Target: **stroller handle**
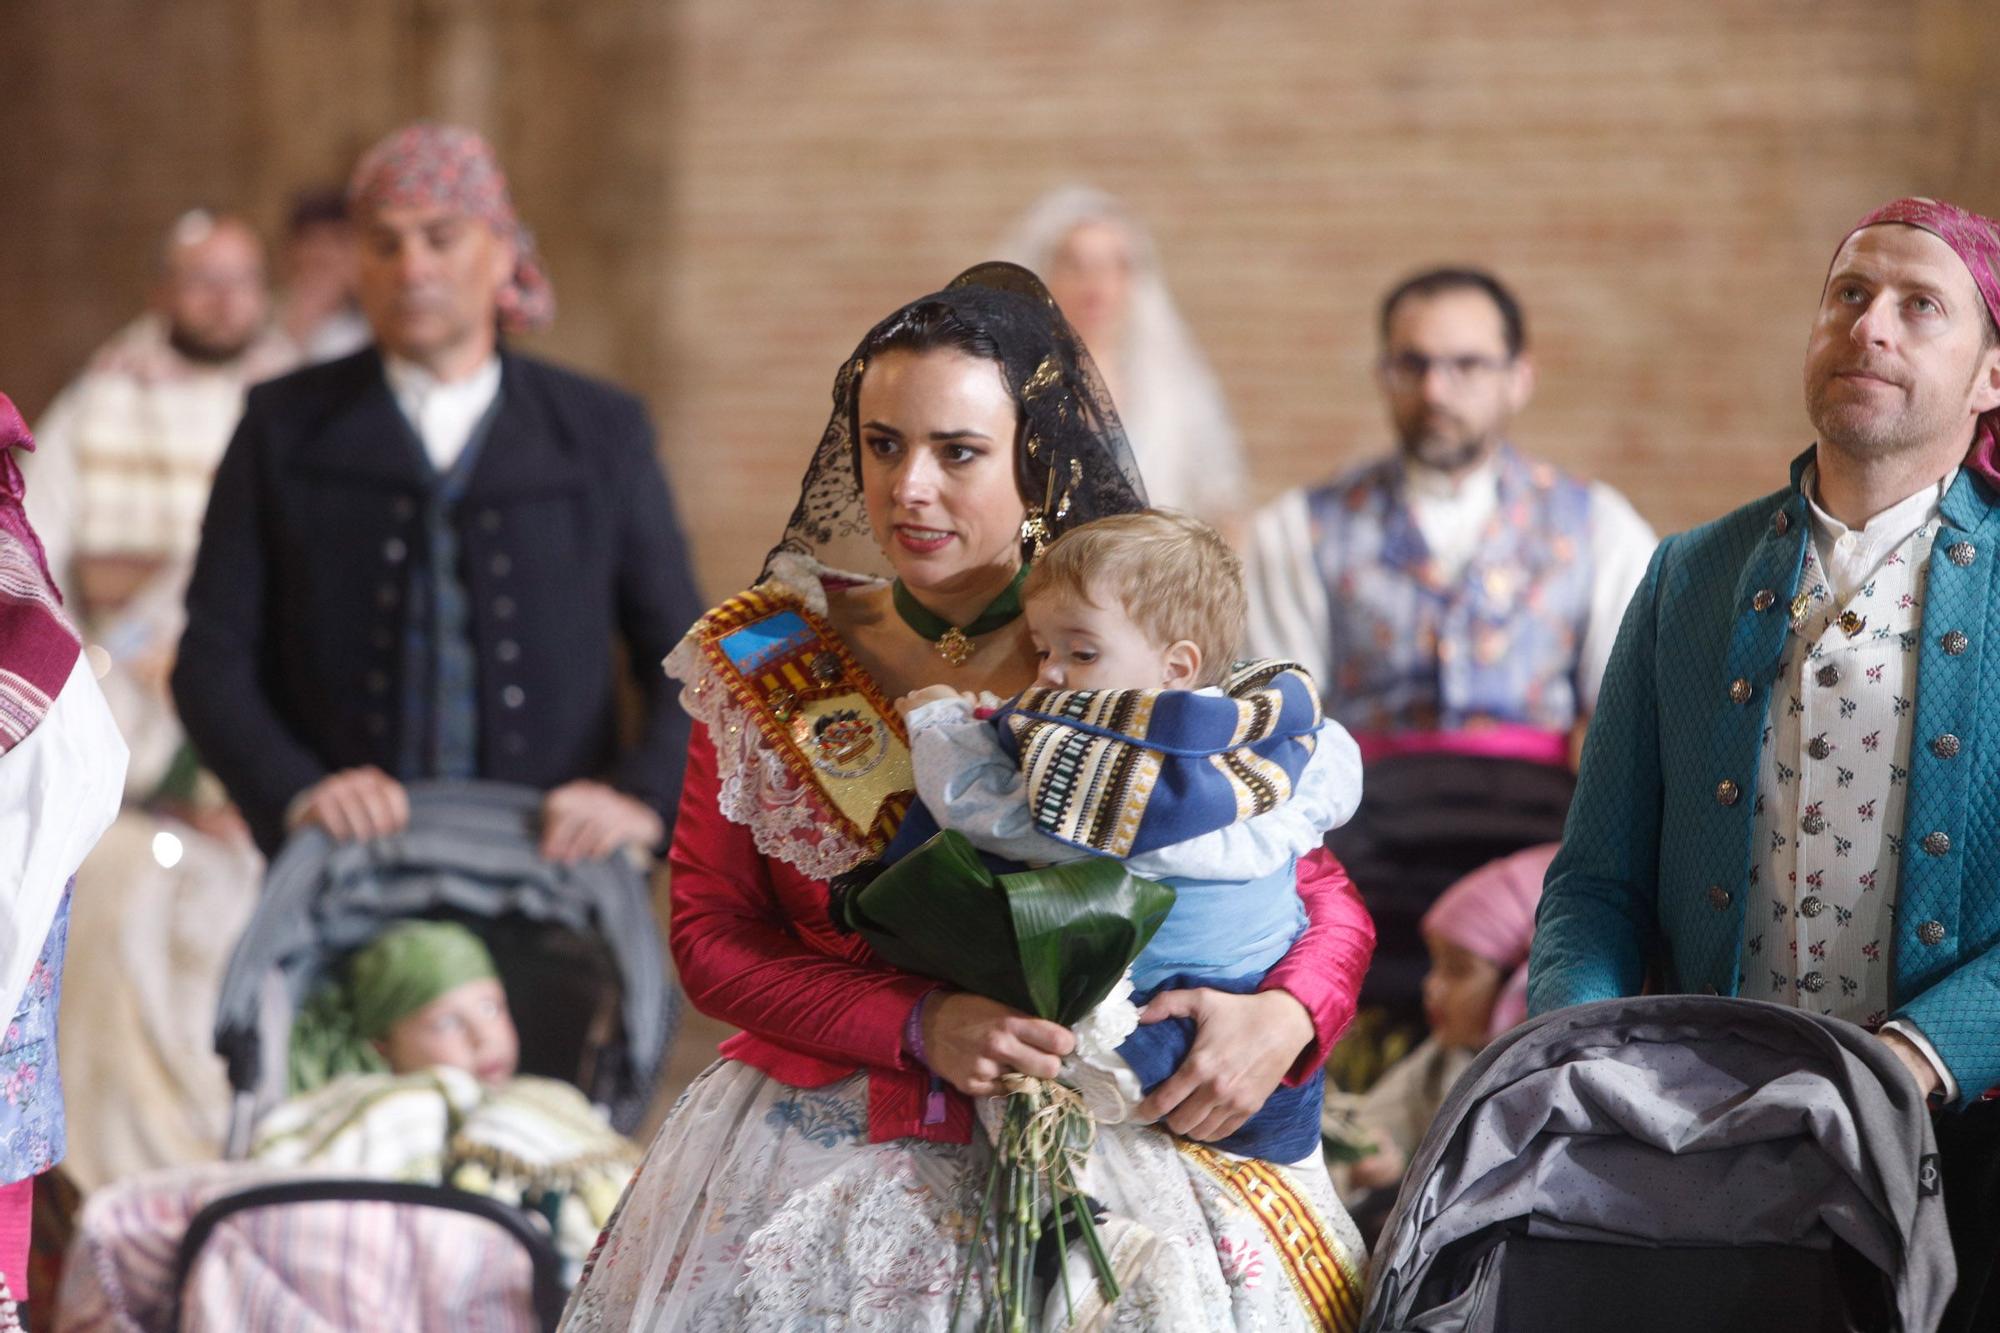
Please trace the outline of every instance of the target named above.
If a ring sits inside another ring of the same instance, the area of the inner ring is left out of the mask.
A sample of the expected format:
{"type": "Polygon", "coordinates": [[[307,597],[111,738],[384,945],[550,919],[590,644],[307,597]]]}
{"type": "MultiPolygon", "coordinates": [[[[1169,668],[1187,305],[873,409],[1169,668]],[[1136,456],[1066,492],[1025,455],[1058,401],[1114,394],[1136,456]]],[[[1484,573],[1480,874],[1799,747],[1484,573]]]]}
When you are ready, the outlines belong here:
{"type": "Polygon", "coordinates": [[[307,1179],[251,1187],[212,1201],[196,1213],[185,1232],[175,1258],[170,1316],[162,1326],[173,1329],[181,1328],[181,1307],[187,1281],[205,1243],[221,1222],[238,1213],[264,1207],[317,1202],[382,1202],[397,1205],[415,1205],[468,1214],[499,1226],[527,1252],[531,1263],[531,1298],[538,1324],[547,1333],[556,1331],[568,1295],[561,1275],[562,1261],[549,1239],[534,1227],[523,1212],[499,1201],[450,1187],[366,1179],[307,1179]]]}

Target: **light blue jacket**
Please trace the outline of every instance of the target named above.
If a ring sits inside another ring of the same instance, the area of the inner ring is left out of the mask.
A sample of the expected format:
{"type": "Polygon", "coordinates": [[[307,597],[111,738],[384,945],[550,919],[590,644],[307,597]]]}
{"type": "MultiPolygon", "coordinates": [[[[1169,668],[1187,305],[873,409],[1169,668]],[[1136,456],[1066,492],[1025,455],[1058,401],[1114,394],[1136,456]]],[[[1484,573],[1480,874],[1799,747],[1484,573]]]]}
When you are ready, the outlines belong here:
{"type": "MultiPolygon", "coordinates": [[[[1530,1012],[1638,993],[1650,964],[1665,991],[1734,995],[1739,991],[1760,745],[1809,535],[1808,504],[1799,485],[1812,451],[1794,461],[1791,487],[1661,544],[1626,613],[1590,728],[1563,847],[1550,870],[1531,952],[1530,1012]],[[1738,679],[1753,687],[1742,703],[1731,692],[1738,679]]],[[[1918,669],[1904,844],[1894,928],[1891,1015],[1921,1029],[1952,1073],[1965,1101],[2000,1082],[2000,639],[1996,571],[2000,571],[2000,495],[1962,469],[1942,501],[1942,523],[1930,560],[1918,669]]]]}

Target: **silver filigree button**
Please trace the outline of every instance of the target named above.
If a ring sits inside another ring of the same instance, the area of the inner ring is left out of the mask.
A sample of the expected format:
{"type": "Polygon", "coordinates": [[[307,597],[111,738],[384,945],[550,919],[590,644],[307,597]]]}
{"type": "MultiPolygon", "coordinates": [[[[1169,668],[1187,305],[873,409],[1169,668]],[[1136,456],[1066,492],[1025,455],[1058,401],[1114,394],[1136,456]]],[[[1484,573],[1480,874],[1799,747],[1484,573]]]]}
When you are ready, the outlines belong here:
{"type": "Polygon", "coordinates": [[[1830,688],[1838,684],[1841,678],[1841,673],[1836,665],[1830,663],[1819,667],[1815,677],[1820,686],[1830,688]]]}
{"type": "Polygon", "coordinates": [[[1958,737],[1951,733],[1945,733],[1934,738],[1930,745],[1931,752],[1940,759],[1947,760],[1954,758],[1960,753],[1961,743],[1958,737]]]}
{"type": "Polygon", "coordinates": [[[1740,790],[1737,784],[1732,780],[1724,779],[1717,786],[1715,792],[1715,798],[1718,803],[1725,806],[1732,806],[1739,800],[1740,790]]]}
{"type": "Polygon", "coordinates": [[[1711,907],[1718,912],[1727,910],[1731,902],[1731,895],[1728,890],[1719,884],[1709,886],[1707,890],[1707,898],[1711,907]]]}
{"type": "Polygon", "coordinates": [[[1940,646],[1947,655],[1958,656],[1966,652],[1969,646],[1969,638],[1961,631],[1954,629],[1944,634],[1940,640],[1940,646]]]}
{"type": "Polygon", "coordinates": [[[1733,702],[1739,705],[1748,703],[1754,692],[1751,683],[1745,678],[1739,677],[1730,684],[1729,691],[1730,698],[1733,702]]]}
{"type": "Polygon", "coordinates": [[[1933,856],[1942,856],[1950,852],[1952,845],[1950,837],[1942,831],[1934,831],[1925,835],[1921,844],[1924,851],[1933,856]]]}
{"type": "Polygon", "coordinates": [[[1825,982],[1823,974],[1817,971],[1809,971],[1799,978],[1799,984],[1800,988],[1810,993],[1817,993],[1824,988],[1825,982]]]}
{"type": "Polygon", "coordinates": [[[1816,896],[1808,896],[1799,903],[1799,915],[1808,918],[1817,918],[1824,910],[1824,901],[1816,896]]]}
{"type": "Polygon", "coordinates": [[[1952,544],[1947,551],[1947,556],[1954,565],[1961,567],[1970,566],[1976,558],[1977,550],[1973,544],[1967,541],[1959,541],[1952,544]]]}
{"type": "Polygon", "coordinates": [[[1923,944],[1934,947],[1942,943],[1946,937],[1946,929],[1942,923],[1936,920],[1927,920],[1917,927],[1917,936],[1923,944]]]}

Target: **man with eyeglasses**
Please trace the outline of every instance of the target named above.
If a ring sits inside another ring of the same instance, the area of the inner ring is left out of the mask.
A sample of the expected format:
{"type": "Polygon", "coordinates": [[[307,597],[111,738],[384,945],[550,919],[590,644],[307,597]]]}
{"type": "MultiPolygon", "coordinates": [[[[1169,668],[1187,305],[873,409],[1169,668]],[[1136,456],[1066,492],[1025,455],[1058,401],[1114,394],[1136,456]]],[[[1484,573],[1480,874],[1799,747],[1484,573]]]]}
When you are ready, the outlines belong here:
{"type": "Polygon", "coordinates": [[[1496,856],[1558,836],[1571,787],[1572,741],[1593,706],[1624,608],[1656,543],[1652,530],[1619,493],[1523,455],[1509,440],[1509,426],[1533,394],[1535,375],[1519,302],[1503,284],[1483,270],[1453,267],[1420,272],[1396,286],[1381,303],[1378,375],[1399,448],[1329,482],[1285,493],[1253,519],[1247,560],[1252,650],[1298,660],[1319,680],[1327,712],[1354,733],[1369,767],[1362,811],[1332,842],[1376,916],[1379,946],[1364,1000],[1389,1008],[1397,1022],[1416,1021],[1426,960],[1417,921],[1450,882],[1496,856]]]}

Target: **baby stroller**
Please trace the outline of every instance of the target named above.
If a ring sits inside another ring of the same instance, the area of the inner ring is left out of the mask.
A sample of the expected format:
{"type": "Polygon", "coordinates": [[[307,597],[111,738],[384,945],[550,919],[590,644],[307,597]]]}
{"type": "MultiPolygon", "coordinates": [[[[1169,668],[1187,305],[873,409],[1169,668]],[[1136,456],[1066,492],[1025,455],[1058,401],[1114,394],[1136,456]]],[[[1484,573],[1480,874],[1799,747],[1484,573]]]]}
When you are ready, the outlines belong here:
{"type": "MultiPolygon", "coordinates": [[[[289,1034],[296,1009],[334,967],[396,920],[418,916],[458,920],[482,936],[494,956],[521,1034],[520,1070],[577,1084],[628,1135],[641,1119],[679,1018],[679,993],[667,973],[645,872],[623,858],[571,867],[548,864],[537,854],[540,794],[481,782],[411,785],[411,822],[405,833],[370,844],[336,844],[315,830],[299,834],[279,857],[223,980],[214,1038],[236,1093],[228,1155],[243,1156],[255,1117],[284,1096],[289,1034]]],[[[553,1329],[565,1296],[559,1259],[543,1233],[522,1209],[454,1189],[370,1180],[310,1179],[237,1190],[208,1200],[187,1228],[171,1269],[174,1294],[256,1277],[255,1246],[300,1243],[281,1219],[285,1209],[342,1207],[341,1240],[363,1233],[369,1253],[412,1285],[441,1281],[462,1285],[463,1297],[436,1293],[451,1327],[516,1327],[512,1312],[475,1312],[499,1263],[527,1252],[534,1327],[553,1329]]],[[[288,1302],[311,1297],[292,1289],[288,1302]]]]}
{"type": "Polygon", "coordinates": [[[1916,1088],[1885,1046],[1857,1026],[1765,1002],[1659,995],[1580,1006],[1530,1021],[1488,1046],[1456,1084],[1416,1153],[1376,1254],[1363,1329],[1371,1333],[1614,1330],[1618,1333],[1893,1330],[1921,1333],[1936,1327],[1956,1277],[1939,1189],[1934,1132],[1916,1088]]]}

